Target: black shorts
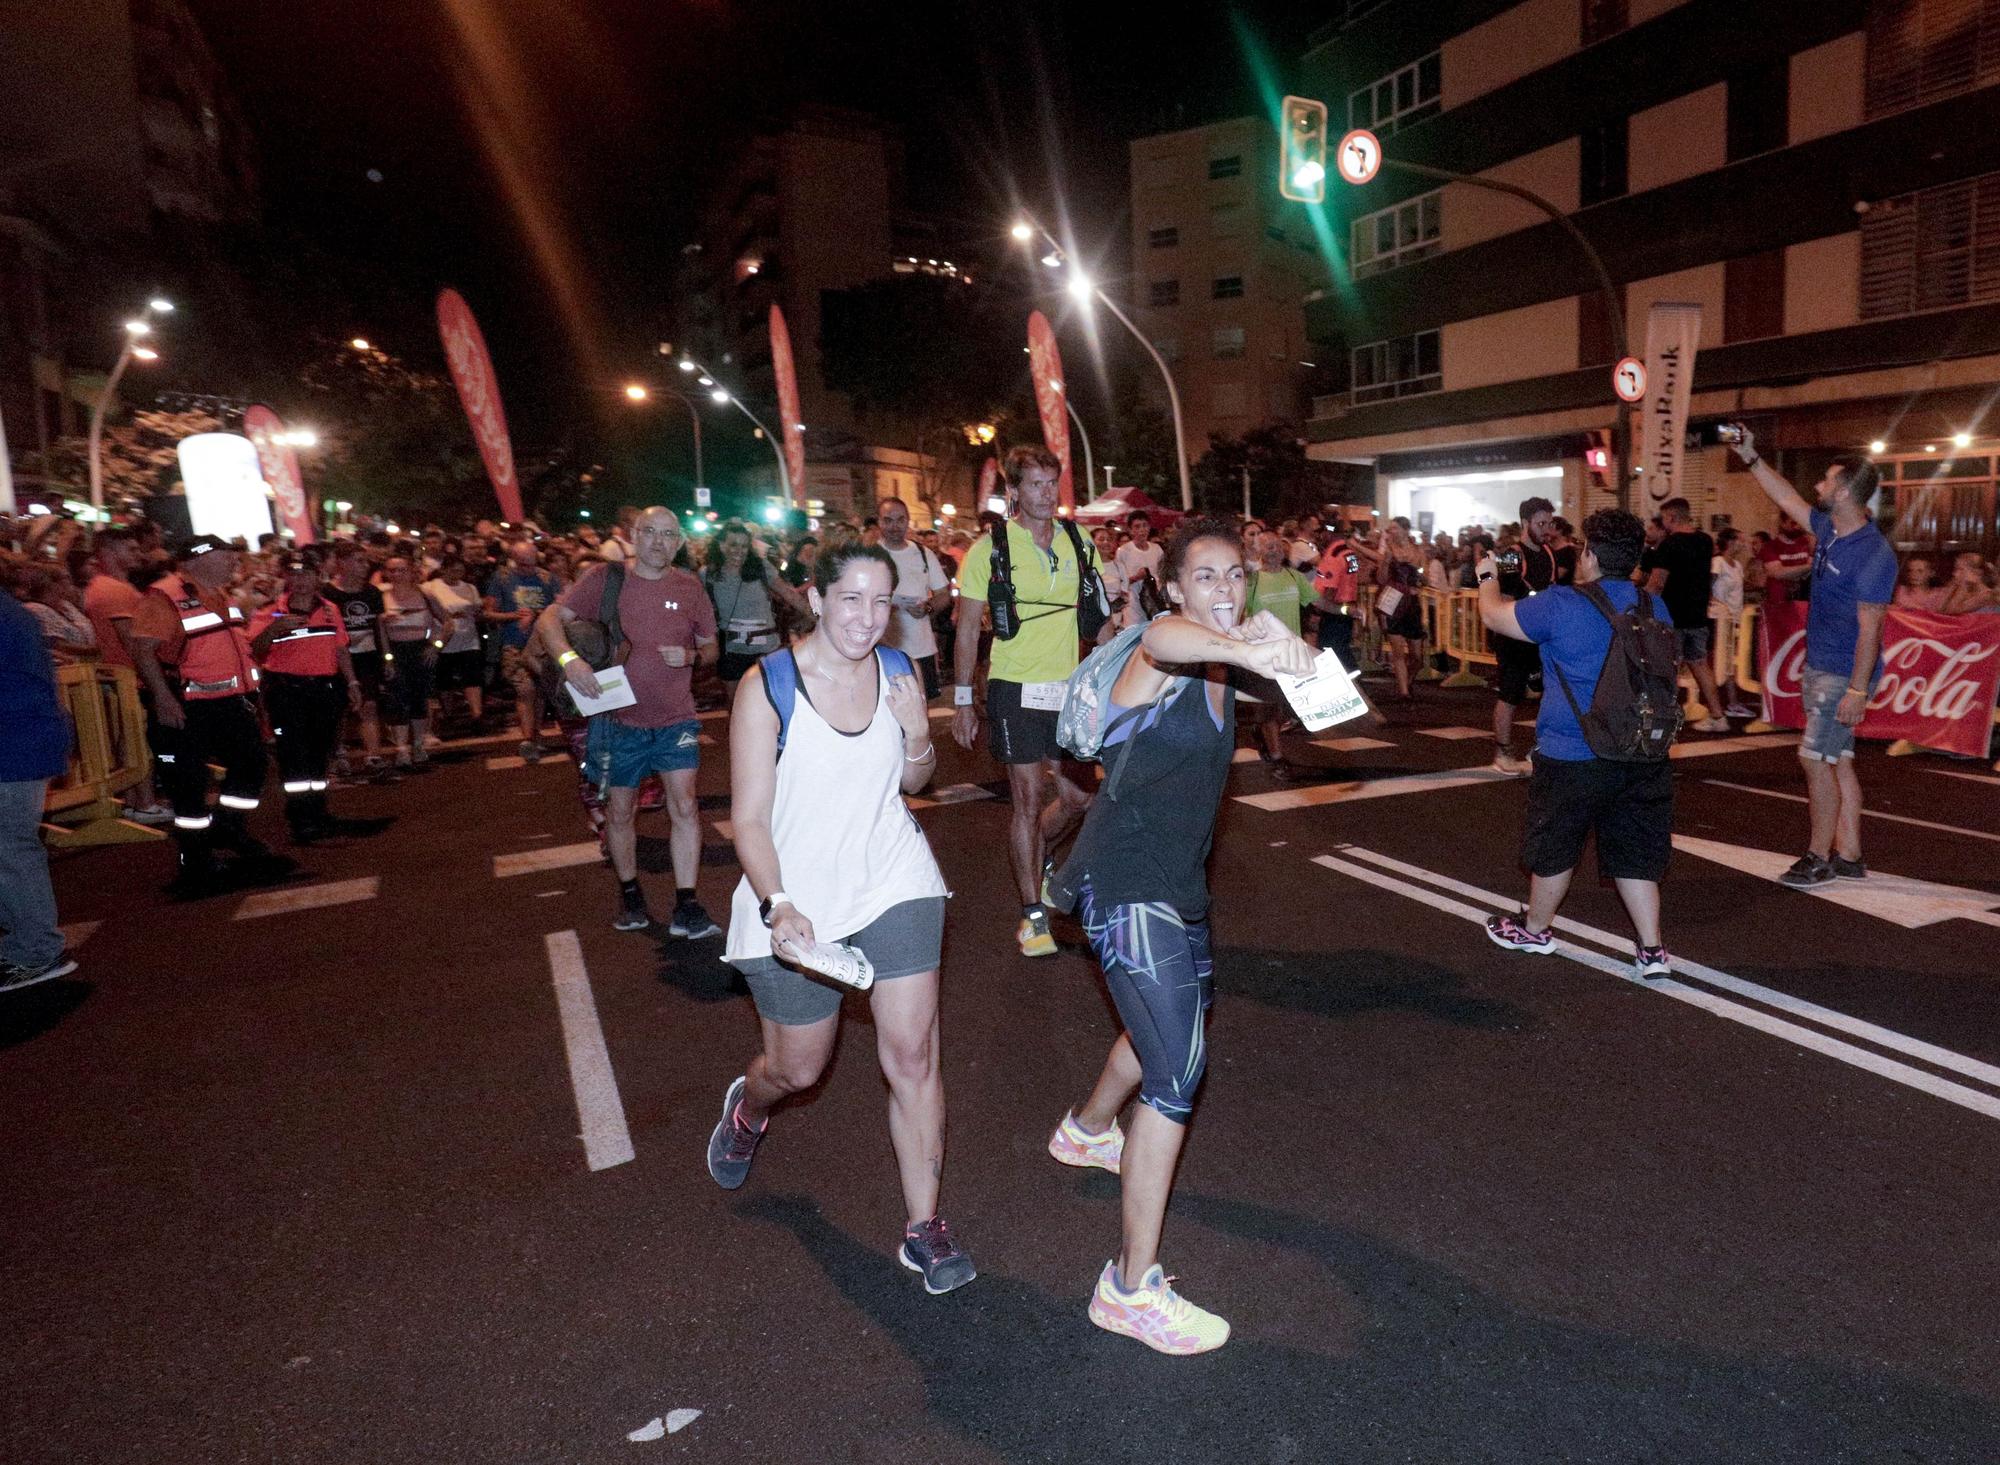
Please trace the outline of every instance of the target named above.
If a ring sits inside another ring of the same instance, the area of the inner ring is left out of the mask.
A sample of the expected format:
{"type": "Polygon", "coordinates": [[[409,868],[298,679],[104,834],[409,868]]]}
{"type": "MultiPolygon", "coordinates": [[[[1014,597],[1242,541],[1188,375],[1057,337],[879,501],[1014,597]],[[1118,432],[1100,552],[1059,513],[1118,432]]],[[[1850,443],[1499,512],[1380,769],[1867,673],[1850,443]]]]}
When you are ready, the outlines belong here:
{"type": "Polygon", "coordinates": [[[717,667],[717,675],[724,682],[732,685],[737,682],[753,668],[766,652],[723,651],[720,655],[717,667]]]}
{"type": "Polygon", "coordinates": [[[380,702],[383,678],[383,663],[380,651],[351,652],[351,659],[363,700],[367,702],[380,702]]]}
{"type": "Polygon", "coordinates": [[[913,663],[919,674],[927,701],[936,698],[941,690],[938,654],[912,658],[913,663]]]}
{"type": "Polygon", "coordinates": [[[1490,640],[1498,662],[1498,700],[1517,708],[1528,700],[1530,679],[1542,667],[1539,645],[1495,633],[1490,640]]]}
{"type": "Polygon", "coordinates": [[[1063,756],[1063,751],[1057,741],[1058,711],[1051,709],[1028,709],[1021,705],[1022,684],[988,678],[987,707],[990,752],[996,761],[1008,765],[1025,765],[1063,756]]]}
{"type": "Polygon", "coordinates": [[[1599,875],[1605,879],[1662,880],[1668,867],[1673,829],[1673,786],[1671,765],[1667,760],[1639,763],[1591,759],[1579,761],[1554,760],[1538,753],[1534,756],[1521,861],[1531,874],[1550,878],[1579,865],[1587,838],[1595,832],[1599,875]]]}
{"type": "Polygon", "coordinates": [[[476,646],[466,651],[441,653],[434,668],[434,685],[439,690],[458,690],[482,685],[484,661],[482,650],[476,646]]]}

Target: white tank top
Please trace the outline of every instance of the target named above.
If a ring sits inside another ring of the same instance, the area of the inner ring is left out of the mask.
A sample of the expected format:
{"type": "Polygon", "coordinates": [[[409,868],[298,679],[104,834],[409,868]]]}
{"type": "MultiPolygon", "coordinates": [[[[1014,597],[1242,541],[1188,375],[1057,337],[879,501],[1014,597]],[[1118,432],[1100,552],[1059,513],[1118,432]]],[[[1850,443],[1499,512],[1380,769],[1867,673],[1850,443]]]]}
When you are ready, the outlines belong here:
{"type": "MultiPolygon", "coordinates": [[[[772,814],[772,832],[785,893],[823,942],[846,940],[899,903],[950,894],[923,834],[900,791],[905,752],[904,733],[886,704],[888,674],[877,651],[877,705],[867,729],[851,736],[832,727],[812,705],[800,683],[783,752],[778,759],[772,814]]],[[[771,956],[770,939],[747,875],[734,891],[724,960],[771,956]]]]}

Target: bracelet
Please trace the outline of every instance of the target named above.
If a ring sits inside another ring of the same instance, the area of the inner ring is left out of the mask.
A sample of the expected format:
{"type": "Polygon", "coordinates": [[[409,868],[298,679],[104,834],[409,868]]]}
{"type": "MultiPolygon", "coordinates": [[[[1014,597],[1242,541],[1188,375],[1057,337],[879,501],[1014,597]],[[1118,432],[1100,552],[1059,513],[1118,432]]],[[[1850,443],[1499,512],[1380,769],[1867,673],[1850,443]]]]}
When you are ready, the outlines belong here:
{"type": "Polygon", "coordinates": [[[560,653],[557,658],[557,664],[559,668],[565,668],[571,661],[580,659],[579,654],[572,649],[560,653]]]}
{"type": "Polygon", "coordinates": [[[934,743],[927,745],[924,753],[916,757],[912,757],[906,754],[904,759],[905,763],[920,764],[929,761],[936,756],[936,748],[934,743]]]}
{"type": "Polygon", "coordinates": [[[1754,452],[1745,465],[1746,469],[1753,469],[1761,463],[1761,455],[1754,452]]]}

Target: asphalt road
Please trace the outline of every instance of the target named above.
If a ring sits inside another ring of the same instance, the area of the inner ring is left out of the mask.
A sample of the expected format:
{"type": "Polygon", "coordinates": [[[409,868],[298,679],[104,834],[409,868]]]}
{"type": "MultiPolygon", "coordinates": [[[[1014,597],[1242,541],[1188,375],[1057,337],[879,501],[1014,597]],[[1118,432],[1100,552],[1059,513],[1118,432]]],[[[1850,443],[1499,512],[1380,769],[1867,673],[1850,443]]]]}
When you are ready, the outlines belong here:
{"type": "MultiPolygon", "coordinates": [[[[962,1292],[933,1299],[893,1259],[901,1217],[865,1005],[855,1000],[827,1083],[779,1116],[743,1191],[715,1189],[701,1163],[717,1100],[756,1039],[751,1006],[709,944],[614,933],[610,875],[587,856],[568,764],[487,767],[511,747],[460,748],[427,777],[337,795],[342,811],[390,821],[379,835],[316,848],[271,915],[239,896],[172,906],[158,846],[61,857],[56,883],[84,965],[76,978],[0,999],[0,1111],[8,1120],[0,1247],[0,1458],[11,1462],[1092,1461],[1953,1461],[2000,1461],[2000,1261],[1991,1242],[2000,1138],[2000,780],[1978,764],[1866,755],[1868,859],[1901,879],[1800,895],[1755,873],[1802,846],[1801,785],[1789,738],[1748,739],[1678,764],[1679,830],[1689,840],[1667,885],[1667,942],[1687,967],[1672,983],[1636,984],[1616,896],[1580,878],[1565,953],[1543,960],[1496,951],[1473,922],[1524,889],[1513,858],[1523,785],[1480,775],[1491,743],[1437,734],[1486,721],[1482,695],[1434,692],[1365,748],[1293,747],[1324,779],[1280,787],[1252,762],[1234,776],[1215,861],[1218,988],[1208,1077],[1167,1224],[1167,1269],[1236,1330],[1219,1354],[1168,1360],[1089,1326],[1083,1305],[1118,1236],[1116,1180],[1049,1161],[1048,1130],[1087,1090],[1115,1026],[1073,925],[1057,959],[1015,956],[998,770],[947,745],[938,782],[954,799],[918,811],[952,884],[943,1026],[951,1119],[945,1205],[983,1272],[962,1292]]],[[[737,873],[726,837],[709,830],[701,894],[721,914],[737,873]]],[[[704,819],[728,819],[723,746],[703,769],[704,819]]],[[[643,816],[642,862],[665,870],[664,815],[643,816]]]]}

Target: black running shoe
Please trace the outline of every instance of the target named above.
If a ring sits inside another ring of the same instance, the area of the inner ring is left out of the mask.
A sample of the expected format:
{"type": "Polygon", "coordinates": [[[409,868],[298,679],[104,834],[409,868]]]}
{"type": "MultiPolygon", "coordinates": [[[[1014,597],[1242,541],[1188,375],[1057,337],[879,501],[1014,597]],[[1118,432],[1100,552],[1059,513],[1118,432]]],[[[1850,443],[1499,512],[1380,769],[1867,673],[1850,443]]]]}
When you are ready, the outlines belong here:
{"type": "Polygon", "coordinates": [[[1827,862],[1837,879],[1860,881],[1868,878],[1868,873],[1864,862],[1858,860],[1848,860],[1835,853],[1827,862]]]}
{"type": "Polygon", "coordinates": [[[619,913],[612,922],[613,929],[620,931],[644,931],[652,925],[652,918],[642,900],[622,902],[619,913]]]}
{"type": "Polygon", "coordinates": [[[903,1266],[922,1275],[926,1291],[934,1296],[949,1292],[975,1279],[977,1274],[974,1264],[953,1236],[948,1222],[940,1215],[929,1220],[906,1227],[898,1258],[903,1266]]]}
{"type": "Polygon", "coordinates": [[[698,901],[690,900],[676,906],[669,928],[670,935],[691,939],[703,939],[719,935],[722,930],[698,901]]]}
{"type": "Polygon", "coordinates": [[[1832,864],[1809,852],[1798,860],[1779,877],[1780,883],[1792,888],[1807,889],[1821,886],[1831,883],[1838,878],[1832,864]]]}
{"type": "Polygon", "coordinates": [[[768,1125],[764,1129],[750,1130],[737,1121],[737,1109],[746,1087],[746,1078],[740,1075],[729,1086],[725,1093],[720,1117],[710,1137],[707,1152],[707,1168],[714,1181],[724,1189],[734,1190],[744,1183],[754,1156],[768,1125]]]}

